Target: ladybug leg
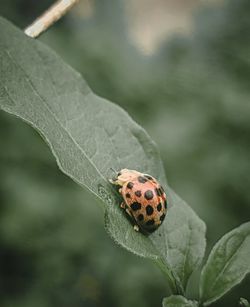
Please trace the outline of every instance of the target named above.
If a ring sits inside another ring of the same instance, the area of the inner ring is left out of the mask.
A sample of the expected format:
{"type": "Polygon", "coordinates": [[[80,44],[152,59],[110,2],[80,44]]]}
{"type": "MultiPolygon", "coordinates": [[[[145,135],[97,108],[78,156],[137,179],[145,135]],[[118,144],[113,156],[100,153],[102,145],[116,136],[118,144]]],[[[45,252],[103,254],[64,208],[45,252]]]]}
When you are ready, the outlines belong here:
{"type": "Polygon", "coordinates": [[[116,178],[112,178],[107,180],[112,184],[116,184],[117,180],[116,178]]]}
{"type": "MultiPolygon", "coordinates": [[[[126,209],[126,206],[124,202],[123,201],[120,205],[120,206],[122,209],[126,209]]],[[[127,213],[127,210],[126,211],[127,213]]]]}
{"type": "Polygon", "coordinates": [[[134,225],[133,227],[135,231],[139,232],[139,229],[138,225],[134,225]]]}
{"type": "Polygon", "coordinates": [[[134,229],[135,229],[136,226],[136,228],[139,227],[135,224],[134,224],[135,222],[134,223],[134,218],[129,209],[125,207],[125,210],[127,214],[128,214],[131,219],[131,221],[132,221],[134,225],[134,229]]]}
{"type": "Polygon", "coordinates": [[[118,178],[111,178],[113,179],[108,179],[108,180],[111,184],[118,185],[119,185],[117,179],[118,178]]]}
{"type": "Polygon", "coordinates": [[[131,213],[128,208],[125,208],[126,213],[133,219],[133,217],[131,213]]]}
{"type": "Polygon", "coordinates": [[[139,226],[136,224],[135,223],[133,215],[131,213],[127,207],[125,210],[128,215],[129,215],[131,219],[133,224],[134,224],[133,227],[135,231],[139,232],[139,226]]]}
{"type": "Polygon", "coordinates": [[[133,217],[131,213],[124,202],[123,201],[120,205],[121,208],[125,210],[125,211],[129,216],[129,217],[133,219],[133,217]]]}
{"type": "MultiPolygon", "coordinates": [[[[126,206],[126,205],[123,201],[120,205],[121,208],[125,210],[126,214],[128,214],[132,221],[134,221],[134,217],[133,216],[129,210],[126,206]]],[[[133,227],[135,231],[139,232],[139,228],[138,225],[134,224],[133,227]]]]}

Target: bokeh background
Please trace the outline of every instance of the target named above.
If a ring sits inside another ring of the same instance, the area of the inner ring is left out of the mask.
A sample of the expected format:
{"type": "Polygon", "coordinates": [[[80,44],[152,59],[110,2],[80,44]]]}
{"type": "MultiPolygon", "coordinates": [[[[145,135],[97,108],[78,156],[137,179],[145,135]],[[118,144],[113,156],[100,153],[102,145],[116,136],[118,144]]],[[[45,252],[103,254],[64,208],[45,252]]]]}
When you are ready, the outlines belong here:
{"type": "MultiPolygon", "coordinates": [[[[208,252],[216,241],[226,232],[249,220],[250,210],[250,0],[215,0],[211,1],[191,0],[82,0],[80,4],[39,39],[55,49],[62,58],[82,74],[94,92],[117,103],[148,131],[159,147],[170,185],[185,199],[207,224],[208,252]]],[[[118,247],[104,231],[102,211],[95,198],[60,172],[50,151],[37,133],[23,122],[0,111],[0,307],[30,307],[131,306],[146,307],[161,306],[161,298],[169,294],[165,278],[151,262],[137,257],[118,247]]],[[[22,28],[29,24],[54,1],[18,0],[0,0],[0,14],[22,28]]],[[[240,295],[250,299],[250,277],[213,306],[237,306],[240,295]]],[[[189,297],[196,298],[198,294],[195,285],[199,282],[195,273],[187,289],[189,297]]]]}

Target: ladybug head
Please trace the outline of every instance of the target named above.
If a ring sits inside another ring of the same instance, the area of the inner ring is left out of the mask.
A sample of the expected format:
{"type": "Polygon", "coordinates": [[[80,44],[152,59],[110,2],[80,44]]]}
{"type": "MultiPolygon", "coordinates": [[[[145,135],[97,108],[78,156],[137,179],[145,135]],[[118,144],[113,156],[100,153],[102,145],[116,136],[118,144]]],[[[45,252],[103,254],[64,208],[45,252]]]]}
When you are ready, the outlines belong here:
{"type": "Polygon", "coordinates": [[[109,181],[112,183],[118,185],[123,186],[123,184],[129,181],[133,181],[135,179],[139,176],[141,175],[141,173],[137,171],[133,170],[125,169],[123,169],[118,172],[115,172],[115,176],[109,181]]]}
{"type": "Polygon", "coordinates": [[[121,171],[117,173],[117,180],[118,184],[122,186],[125,183],[129,181],[133,181],[134,180],[139,176],[141,175],[141,173],[137,171],[133,170],[126,169],[122,169],[121,171]]]}

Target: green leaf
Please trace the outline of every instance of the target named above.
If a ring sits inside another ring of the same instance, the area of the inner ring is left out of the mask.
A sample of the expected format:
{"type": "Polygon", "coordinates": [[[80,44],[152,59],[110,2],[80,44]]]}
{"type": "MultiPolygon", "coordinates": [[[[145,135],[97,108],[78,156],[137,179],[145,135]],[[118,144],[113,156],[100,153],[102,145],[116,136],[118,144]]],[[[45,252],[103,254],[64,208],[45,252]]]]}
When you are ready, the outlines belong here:
{"type": "MultiPolygon", "coordinates": [[[[66,64],[52,51],[39,41],[29,38],[9,23],[1,19],[0,24],[1,29],[0,40],[1,81],[0,86],[0,105],[2,109],[23,119],[39,131],[50,147],[61,170],[82,186],[86,187],[106,204],[106,211],[113,213],[116,229],[110,229],[110,233],[123,229],[129,229],[136,238],[136,245],[131,239],[127,240],[124,246],[140,255],[156,259],[158,254],[150,241],[143,235],[136,235],[128,221],[124,216],[119,208],[120,199],[108,179],[114,176],[112,168],[119,170],[126,167],[149,173],[158,178],[164,183],[166,182],[161,160],[155,146],[145,131],[132,120],[124,110],[108,101],[93,94],[79,74],[66,64]]],[[[127,237],[126,233],[122,232],[120,236],[127,237]]]]}
{"type": "Polygon", "coordinates": [[[182,292],[191,273],[201,262],[205,247],[205,225],[190,208],[167,186],[163,166],[156,146],[144,130],[131,119],[126,112],[114,104],[93,94],[79,74],[66,64],[54,52],[38,41],[30,38],[5,20],[0,19],[0,64],[1,69],[0,92],[0,107],[7,112],[21,118],[38,130],[50,147],[61,170],[79,184],[86,187],[105,203],[105,227],[116,242],[137,255],[153,259],[159,264],[171,279],[173,289],[178,292],[182,292]],[[167,191],[170,205],[168,216],[157,232],[148,237],[135,232],[119,207],[120,197],[108,180],[114,175],[111,168],[118,170],[125,168],[129,168],[148,173],[159,179],[167,191]]]}
{"type": "Polygon", "coordinates": [[[208,305],[217,300],[234,286],[241,282],[243,279],[250,271],[250,221],[233,230],[222,237],[213,248],[208,258],[207,262],[202,271],[200,286],[200,293],[201,299],[204,305],[208,305]]]}
{"type": "Polygon", "coordinates": [[[198,302],[196,301],[187,300],[186,298],[180,295],[173,295],[169,297],[163,299],[163,307],[196,307],[198,306],[198,302]]]}

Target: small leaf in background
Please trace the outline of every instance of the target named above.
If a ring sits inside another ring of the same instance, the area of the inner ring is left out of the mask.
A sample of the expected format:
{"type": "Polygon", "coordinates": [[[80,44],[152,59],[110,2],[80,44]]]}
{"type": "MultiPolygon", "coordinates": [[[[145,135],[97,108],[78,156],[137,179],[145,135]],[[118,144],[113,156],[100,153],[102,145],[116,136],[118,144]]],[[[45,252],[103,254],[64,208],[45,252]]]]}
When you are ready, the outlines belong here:
{"type": "Polygon", "coordinates": [[[143,129],[132,120],[126,112],[114,104],[94,94],[79,74],[66,64],[54,52],[38,41],[29,38],[4,19],[0,19],[1,32],[0,37],[0,58],[1,70],[0,93],[0,108],[23,119],[39,131],[50,147],[61,170],[79,184],[86,187],[106,204],[105,209],[105,227],[116,242],[135,254],[161,262],[165,271],[176,286],[182,293],[192,272],[201,262],[205,248],[205,225],[188,205],[184,202],[167,186],[163,166],[157,149],[154,143],[143,129]],[[111,168],[118,170],[125,168],[135,169],[152,175],[158,179],[164,186],[168,195],[170,207],[168,215],[163,224],[153,235],[148,237],[135,232],[119,207],[120,197],[108,181],[113,175],[111,168]]]}
{"type": "Polygon", "coordinates": [[[196,307],[198,306],[198,302],[194,301],[188,300],[184,297],[180,295],[173,295],[169,297],[163,299],[163,303],[162,306],[165,307],[196,307]]]}
{"type": "Polygon", "coordinates": [[[200,286],[200,297],[205,306],[210,304],[219,298],[227,292],[234,286],[241,282],[246,275],[250,272],[250,222],[248,222],[231,231],[222,237],[214,246],[202,271],[200,286]]]}
{"type": "Polygon", "coordinates": [[[248,301],[244,298],[240,298],[239,303],[239,307],[249,307],[250,305],[248,301]]]}

